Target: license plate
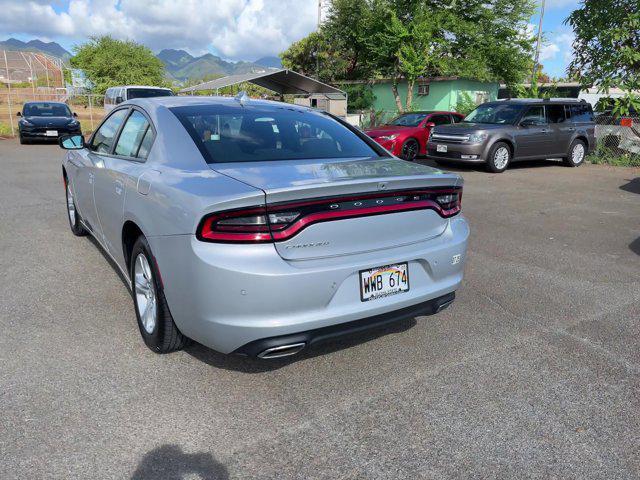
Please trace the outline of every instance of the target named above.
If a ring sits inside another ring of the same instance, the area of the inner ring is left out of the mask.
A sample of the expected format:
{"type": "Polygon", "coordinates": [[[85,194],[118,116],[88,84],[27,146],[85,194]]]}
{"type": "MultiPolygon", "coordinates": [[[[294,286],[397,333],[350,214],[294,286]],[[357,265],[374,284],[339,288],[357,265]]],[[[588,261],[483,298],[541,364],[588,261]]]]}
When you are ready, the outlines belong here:
{"type": "Polygon", "coordinates": [[[438,144],[436,148],[437,152],[441,152],[446,153],[448,150],[448,146],[446,145],[438,144]]]}
{"type": "Polygon", "coordinates": [[[58,136],[58,131],[56,130],[46,130],[45,135],[48,136],[58,136]]]}
{"type": "Polygon", "coordinates": [[[359,272],[360,278],[360,295],[363,302],[395,295],[409,290],[409,279],[408,262],[395,264],[377,267],[367,270],[363,270],[359,272]]]}

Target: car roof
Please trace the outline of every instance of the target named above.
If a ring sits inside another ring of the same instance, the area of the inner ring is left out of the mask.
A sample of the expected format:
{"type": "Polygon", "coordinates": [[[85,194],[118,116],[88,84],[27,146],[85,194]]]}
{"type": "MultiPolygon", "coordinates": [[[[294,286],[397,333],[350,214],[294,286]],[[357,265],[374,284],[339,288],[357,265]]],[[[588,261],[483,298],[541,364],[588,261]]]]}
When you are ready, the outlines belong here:
{"type": "Polygon", "coordinates": [[[585,100],[573,98],[552,98],[548,99],[532,98],[509,98],[507,99],[503,99],[490,102],[486,102],[493,104],[498,103],[521,104],[553,104],[578,103],[587,103],[585,100]]]}
{"type": "MultiPolygon", "coordinates": [[[[240,105],[240,101],[233,97],[211,96],[167,96],[161,97],[135,98],[119,105],[133,104],[148,109],[156,109],[160,107],[170,108],[188,106],[203,106],[208,105],[231,106],[236,106],[240,105]]],[[[288,109],[304,112],[319,110],[308,107],[274,101],[264,100],[250,99],[242,103],[246,106],[256,106],[276,108],[281,108],[285,105],[288,109]]]]}

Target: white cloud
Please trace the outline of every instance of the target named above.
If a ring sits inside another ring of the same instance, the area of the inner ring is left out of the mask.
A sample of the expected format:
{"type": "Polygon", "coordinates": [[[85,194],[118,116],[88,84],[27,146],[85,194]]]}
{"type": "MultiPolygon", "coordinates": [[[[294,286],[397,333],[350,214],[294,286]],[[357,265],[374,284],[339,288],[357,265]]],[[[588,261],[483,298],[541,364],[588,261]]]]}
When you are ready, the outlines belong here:
{"type": "MultiPolygon", "coordinates": [[[[546,0],[545,5],[545,9],[552,9],[570,7],[574,7],[571,9],[577,9],[579,5],[579,0],[546,0]]],[[[539,0],[537,2],[539,6],[539,0]]]]}
{"type": "Polygon", "coordinates": [[[183,48],[197,54],[212,47],[228,59],[253,59],[266,55],[276,55],[294,41],[303,37],[316,27],[316,0],[77,0],[70,0],[68,8],[62,13],[56,12],[49,3],[37,0],[0,0],[0,35],[25,34],[41,37],[61,37],[82,43],[88,36],[109,34],[117,38],[137,40],[155,50],[166,48],[183,48]]]}
{"type": "Polygon", "coordinates": [[[549,43],[541,46],[539,58],[540,62],[544,62],[546,60],[555,59],[556,55],[560,50],[560,48],[557,44],[553,43],[549,43]]]}

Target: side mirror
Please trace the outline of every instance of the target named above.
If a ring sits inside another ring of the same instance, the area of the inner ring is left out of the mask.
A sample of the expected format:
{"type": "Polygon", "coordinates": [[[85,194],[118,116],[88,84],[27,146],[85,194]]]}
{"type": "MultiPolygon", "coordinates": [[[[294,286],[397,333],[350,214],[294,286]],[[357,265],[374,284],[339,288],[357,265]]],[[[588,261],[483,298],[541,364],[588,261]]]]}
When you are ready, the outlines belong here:
{"type": "Polygon", "coordinates": [[[58,142],[60,147],[66,150],[77,150],[81,149],[85,147],[85,143],[83,135],[64,135],[59,138],[58,142]]]}
{"type": "Polygon", "coordinates": [[[434,122],[427,122],[426,124],[425,122],[424,128],[432,128],[436,126],[434,122]]]}
{"type": "Polygon", "coordinates": [[[118,104],[122,103],[124,100],[122,96],[117,96],[115,100],[115,103],[118,104]]]}
{"type": "Polygon", "coordinates": [[[17,117],[21,117],[22,115],[20,111],[19,110],[16,114],[17,117]]]}
{"type": "Polygon", "coordinates": [[[73,117],[77,118],[78,116],[76,112],[73,112],[73,117]]]}

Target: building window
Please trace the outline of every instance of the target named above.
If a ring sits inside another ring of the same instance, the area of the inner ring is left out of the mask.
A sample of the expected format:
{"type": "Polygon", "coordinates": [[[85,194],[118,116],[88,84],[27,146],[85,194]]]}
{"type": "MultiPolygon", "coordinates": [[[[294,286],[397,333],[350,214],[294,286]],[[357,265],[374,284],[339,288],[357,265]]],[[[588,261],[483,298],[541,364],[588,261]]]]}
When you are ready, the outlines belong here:
{"type": "Polygon", "coordinates": [[[429,94],[429,86],[431,86],[427,83],[419,83],[418,86],[418,95],[421,96],[428,96],[429,94]]]}
{"type": "Polygon", "coordinates": [[[476,105],[479,105],[489,101],[489,92],[484,91],[478,91],[477,93],[476,91],[476,96],[475,101],[476,105]]]}

